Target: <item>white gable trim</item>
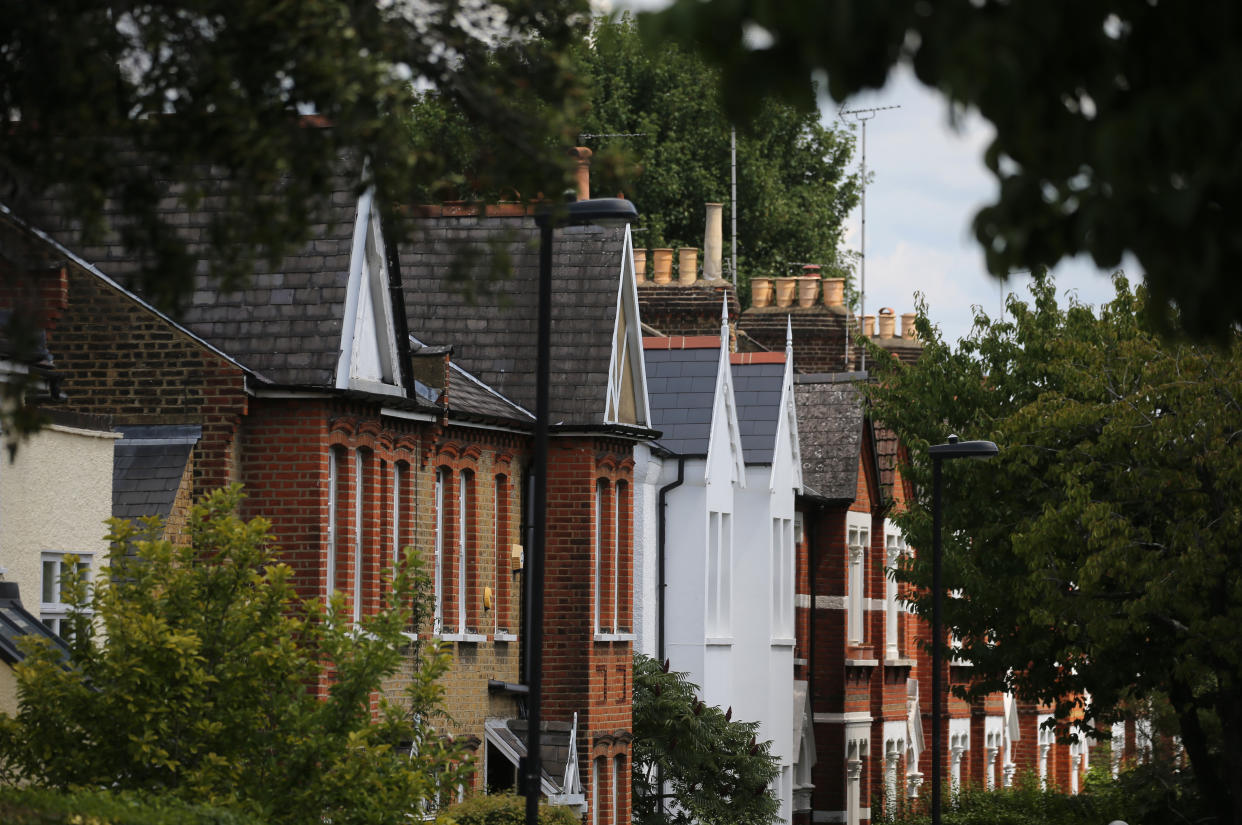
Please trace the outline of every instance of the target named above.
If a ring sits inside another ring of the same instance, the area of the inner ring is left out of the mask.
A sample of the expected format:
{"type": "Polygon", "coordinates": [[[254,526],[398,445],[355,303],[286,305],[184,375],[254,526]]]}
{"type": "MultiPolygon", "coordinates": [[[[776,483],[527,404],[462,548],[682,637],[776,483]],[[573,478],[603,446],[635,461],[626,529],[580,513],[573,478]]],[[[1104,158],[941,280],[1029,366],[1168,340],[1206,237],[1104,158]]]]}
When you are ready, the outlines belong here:
{"type": "Polygon", "coordinates": [[[720,354],[712,416],[712,426],[709,432],[709,442],[705,473],[713,466],[713,458],[716,450],[729,449],[733,478],[728,480],[742,490],[747,485],[742,444],[733,388],[729,344],[729,331],[727,315],[728,306],[726,294],[722,320],[720,354]],[[717,415],[726,415],[725,421],[728,443],[724,445],[719,444],[716,437],[717,415]]]}
{"type": "Polygon", "coordinates": [[[800,454],[795,397],[793,385],[793,351],[791,322],[787,320],[787,338],[780,407],[769,486],[771,491],[775,492],[780,481],[788,480],[797,491],[802,489],[802,464],[800,454]]]}
{"type": "Polygon", "coordinates": [[[649,426],[651,418],[645,371],[645,362],[631,231],[627,223],[624,234],[622,260],[618,288],[603,420],[605,424],[619,423],[617,417],[624,381],[621,372],[628,357],[631,384],[635,399],[637,426],[649,426]],[[625,329],[620,329],[624,317],[625,329]]]}
{"type": "Polygon", "coordinates": [[[399,382],[399,358],[394,329],[392,306],[388,290],[389,278],[379,215],[374,200],[374,188],[370,187],[359,197],[352,243],[348,286],[344,311],[336,383],[337,389],[350,389],[401,396],[405,394],[399,382]]]}

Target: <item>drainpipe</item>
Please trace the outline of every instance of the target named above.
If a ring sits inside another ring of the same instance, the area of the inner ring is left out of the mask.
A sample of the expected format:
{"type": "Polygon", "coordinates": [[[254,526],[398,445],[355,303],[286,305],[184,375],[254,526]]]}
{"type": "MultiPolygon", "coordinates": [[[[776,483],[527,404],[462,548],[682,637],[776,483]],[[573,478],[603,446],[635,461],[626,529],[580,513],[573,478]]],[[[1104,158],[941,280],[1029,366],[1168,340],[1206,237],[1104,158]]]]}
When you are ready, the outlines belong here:
{"type": "Polygon", "coordinates": [[[667,522],[666,515],[666,504],[667,494],[684,483],[685,457],[678,457],[678,471],[676,480],[660,488],[658,495],[658,539],[657,543],[658,587],[658,641],[657,646],[658,660],[662,663],[665,658],[665,608],[666,580],[665,569],[667,522]]]}

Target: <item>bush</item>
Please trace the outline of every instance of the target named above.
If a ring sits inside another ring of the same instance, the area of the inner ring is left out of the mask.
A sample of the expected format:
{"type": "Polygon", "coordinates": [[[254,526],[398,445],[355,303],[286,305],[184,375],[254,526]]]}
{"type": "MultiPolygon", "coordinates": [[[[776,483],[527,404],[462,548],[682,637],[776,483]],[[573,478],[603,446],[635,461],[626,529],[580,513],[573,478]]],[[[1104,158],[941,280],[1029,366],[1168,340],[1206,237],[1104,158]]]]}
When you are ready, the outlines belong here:
{"type": "Polygon", "coordinates": [[[33,788],[0,788],[0,821],[8,825],[259,825],[259,821],[245,814],[225,808],[190,804],[170,797],[88,791],[65,793],[33,788]]]}
{"type": "MultiPolygon", "coordinates": [[[[498,794],[476,795],[446,809],[436,819],[436,825],[525,825],[525,798],[509,793],[498,794]]],[[[580,818],[568,807],[541,804],[539,810],[539,822],[543,825],[580,825],[580,818]]]]}

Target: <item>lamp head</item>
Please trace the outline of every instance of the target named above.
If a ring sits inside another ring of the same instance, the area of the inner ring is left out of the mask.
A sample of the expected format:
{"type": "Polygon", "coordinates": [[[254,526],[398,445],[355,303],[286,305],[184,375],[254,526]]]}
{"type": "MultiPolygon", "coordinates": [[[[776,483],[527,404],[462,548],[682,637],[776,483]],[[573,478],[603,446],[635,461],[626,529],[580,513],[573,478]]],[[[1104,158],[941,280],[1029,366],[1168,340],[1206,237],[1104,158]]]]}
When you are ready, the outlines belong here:
{"type": "Polygon", "coordinates": [[[991,458],[997,455],[999,450],[996,444],[990,441],[980,440],[961,442],[957,435],[949,435],[947,443],[929,447],[929,455],[934,459],[980,458],[982,459],[991,458]]]}

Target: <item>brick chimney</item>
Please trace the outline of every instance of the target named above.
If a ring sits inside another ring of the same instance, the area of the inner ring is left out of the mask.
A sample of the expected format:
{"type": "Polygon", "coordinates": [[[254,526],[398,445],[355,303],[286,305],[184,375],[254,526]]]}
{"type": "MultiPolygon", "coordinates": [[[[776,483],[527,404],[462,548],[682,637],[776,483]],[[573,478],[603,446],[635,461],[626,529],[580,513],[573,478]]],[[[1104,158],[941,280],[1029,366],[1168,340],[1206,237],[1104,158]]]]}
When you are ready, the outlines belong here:
{"type": "Polygon", "coordinates": [[[706,203],[706,218],[704,242],[703,278],[708,281],[714,281],[722,278],[722,250],[723,246],[722,229],[722,213],[723,205],[719,203],[706,203]]]}
{"type": "Polygon", "coordinates": [[[570,150],[570,156],[576,158],[576,187],[578,200],[590,200],[590,159],[594,153],[588,147],[576,147],[570,150]]]}

